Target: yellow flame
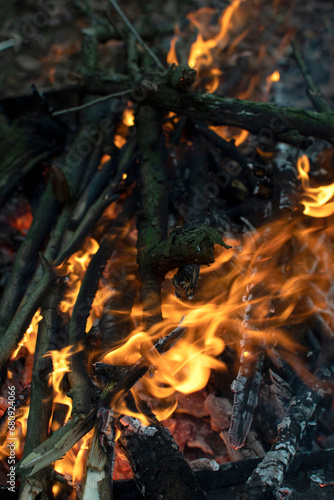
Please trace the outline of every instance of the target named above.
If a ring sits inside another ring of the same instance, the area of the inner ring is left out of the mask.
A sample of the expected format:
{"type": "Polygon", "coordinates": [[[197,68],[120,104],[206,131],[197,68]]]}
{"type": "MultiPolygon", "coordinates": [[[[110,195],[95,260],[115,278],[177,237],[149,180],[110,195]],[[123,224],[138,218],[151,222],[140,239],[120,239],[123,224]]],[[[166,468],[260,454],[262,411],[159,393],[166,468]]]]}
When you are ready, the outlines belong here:
{"type": "MultiPolygon", "coordinates": [[[[92,430],[88,433],[69,450],[62,459],[55,462],[54,467],[55,470],[69,479],[73,484],[78,482],[82,479],[85,465],[88,453],[94,430],[92,430]]],[[[58,492],[59,488],[55,491],[58,492]]]]}
{"type": "MultiPolygon", "coordinates": [[[[64,375],[70,371],[70,359],[73,352],[72,346],[68,346],[58,351],[58,350],[48,352],[45,356],[50,356],[52,360],[53,370],[51,375],[50,382],[53,388],[53,410],[58,402],[59,403],[67,406],[67,412],[65,418],[66,423],[70,417],[72,409],[72,399],[67,396],[62,389],[61,384],[63,380],[64,375]]],[[[57,426],[57,424],[52,425],[52,430],[55,431],[57,426]]],[[[52,416],[51,419],[52,422],[52,416]]]]}
{"type": "Polygon", "coordinates": [[[267,81],[274,82],[278,82],[280,79],[280,75],[279,71],[275,70],[272,74],[267,77],[267,81]]]}
{"type": "Polygon", "coordinates": [[[15,357],[16,359],[20,351],[23,346],[27,349],[30,355],[34,355],[37,334],[38,328],[38,323],[44,318],[40,314],[40,309],[38,309],[33,318],[30,325],[24,335],[21,342],[18,345],[18,346],[14,352],[11,357],[12,361],[15,357]]]}
{"type": "Polygon", "coordinates": [[[125,126],[130,127],[134,125],[134,110],[132,109],[125,109],[122,116],[122,120],[125,126]]]}
{"type": "Polygon", "coordinates": [[[74,483],[78,483],[82,479],[89,448],[92,438],[94,430],[92,430],[82,438],[81,442],[77,443],[78,450],[75,461],[73,465],[73,470],[72,475],[74,483]]]}
{"type": "Polygon", "coordinates": [[[303,189],[306,197],[301,200],[301,202],[304,206],[304,214],[309,216],[318,218],[327,217],[334,213],[334,201],[328,203],[334,196],[334,183],[328,185],[315,188],[310,187],[309,178],[310,164],[307,156],[303,155],[297,162],[297,166],[303,189]]]}
{"type": "Polygon", "coordinates": [[[93,254],[97,252],[99,245],[93,238],[87,238],[82,249],[71,256],[66,265],[66,272],[69,273],[69,279],[64,298],[60,305],[60,309],[63,313],[67,313],[71,314],[80,289],[81,283],[90,261],[93,254]]]}
{"type": "MultiPolygon", "coordinates": [[[[216,59],[214,56],[215,51],[220,53],[226,47],[229,40],[229,32],[233,27],[233,17],[239,7],[245,0],[233,0],[232,4],[225,9],[220,18],[218,24],[218,32],[215,36],[210,36],[209,23],[210,18],[215,14],[215,9],[204,7],[193,13],[191,13],[187,16],[193,26],[198,29],[198,33],[196,41],[192,44],[188,59],[188,65],[198,71],[207,71],[211,77],[211,82],[206,85],[207,92],[214,92],[218,87],[222,73],[221,68],[217,66],[216,59]],[[209,36],[206,35],[209,31],[209,36]]],[[[171,43],[171,48],[169,54],[170,61],[177,63],[175,48],[176,40],[174,36],[171,43]]],[[[244,32],[234,40],[234,47],[242,40],[247,32],[244,32]]]]}
{"type": "MultiPolygon", "coordinates": [[[[15,425],[14,430],[10,432],[10,437],[8,433],[9,441],[11,443],[15,442],[15,455],[17,458],[22,456],[27,427],[27,421],[29,413],[29,405],[23,406],[18,410],[16,410],[15,419],[15,425]]],[[[7,445],[8,445],[8,440],[5,439],[4,443],[0,446],[0,460],[4,459],[10,455],[10,450],[7,445]]]]}

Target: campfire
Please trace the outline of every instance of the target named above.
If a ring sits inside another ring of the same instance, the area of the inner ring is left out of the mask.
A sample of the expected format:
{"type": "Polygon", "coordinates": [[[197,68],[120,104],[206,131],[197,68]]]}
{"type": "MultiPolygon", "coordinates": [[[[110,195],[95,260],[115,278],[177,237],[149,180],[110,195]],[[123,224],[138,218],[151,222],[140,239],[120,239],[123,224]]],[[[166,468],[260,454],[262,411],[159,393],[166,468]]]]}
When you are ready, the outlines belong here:
{"type": "MultiPolygon", "coordinates": [[[[169,4],[141,14],[138,6],[109,0],[100,5],[84,1],[74,10],[82,40],[52,46],[49,56],[40,59],[41,76],[31,75],[32,92],[1,99],[0,267],[1,490],[23,500],[38,498],[106,499],[302,498],[331,498],[333,445],[334,311],[333,307],[334,121],[329,84],[321,93],[301,20],[312,2],[292,4],[283,0],[237,0],[201,5],[194,1],[170,11],[169,4]]],[[[66,18],[73,7],[56,0],[51,10],[39,9],[25,23],[39,32],[43,11],[46,25],[66,18]]],[[[34,65],[22,59],[29,44],[27,28],[0,43],[1,53],[18,50],[22,68],[34,65]]],[[[309,36],[312,40],[323,29],[317,25],[309,36]]],[[[327,17],[320,7],[317,20],[327,17]]]]}

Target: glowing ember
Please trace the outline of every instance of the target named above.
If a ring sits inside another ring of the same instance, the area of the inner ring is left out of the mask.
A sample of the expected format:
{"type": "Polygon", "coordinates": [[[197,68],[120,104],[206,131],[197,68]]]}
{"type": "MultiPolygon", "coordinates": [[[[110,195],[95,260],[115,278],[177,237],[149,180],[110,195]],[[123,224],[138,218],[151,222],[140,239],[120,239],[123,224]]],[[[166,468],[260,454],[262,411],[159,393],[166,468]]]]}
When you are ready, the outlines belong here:
{"type": "Polygon", "coordinates": [[[19,215],[15,218],[11,218],[10,221],[11,226],[13,227],[23,235],[26,236],[27,233],[30,227],[33,220],[33,216],[31,212],[30,207],[28,209],[28,206],[26,210],[23,214],[19,215]]]}
{"type": "Polygon", "coordinates": [[[117,148],[122,148],[126,142],[126,139],[120,135],[119,134],[115,134],[114,139],[114,143],[117,148]]]}
{"type": "Polygon", "coordinates": [[[101,159],[100,164],[98,168],[100,170],[106,162],[107,163],[111,158],[111,156],[107,154],[104,154],[101,159]]]}

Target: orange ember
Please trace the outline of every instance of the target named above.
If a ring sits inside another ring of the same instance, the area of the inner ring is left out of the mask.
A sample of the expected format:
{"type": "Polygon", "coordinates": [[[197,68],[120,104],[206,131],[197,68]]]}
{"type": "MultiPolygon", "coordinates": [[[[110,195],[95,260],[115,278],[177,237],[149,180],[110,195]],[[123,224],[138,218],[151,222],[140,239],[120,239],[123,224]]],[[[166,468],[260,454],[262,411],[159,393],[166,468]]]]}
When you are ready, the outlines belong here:
{"type": "Polygon", "coordinates": [[[33,220],[33,216],[30,207],[26,207],[26,209],[24,213],[20,215],[19,215],[15,218],[11,218],[10,221],[11,226],[21,233],[22,235],[26,236],[27,233],[30,227],[33,220]]]}

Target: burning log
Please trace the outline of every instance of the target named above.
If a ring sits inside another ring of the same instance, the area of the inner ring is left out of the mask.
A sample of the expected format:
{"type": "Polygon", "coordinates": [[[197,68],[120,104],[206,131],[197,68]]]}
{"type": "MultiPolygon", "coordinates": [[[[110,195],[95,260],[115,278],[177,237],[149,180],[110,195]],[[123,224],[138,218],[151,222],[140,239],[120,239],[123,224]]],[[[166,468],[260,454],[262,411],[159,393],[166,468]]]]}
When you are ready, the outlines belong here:
{"type": "MultiPolygon", "coordinates": [[[[50,419],[52,415],[52,396],[53,390],[49,378],[52,372],[52,363],[50,359],[45,358],[46,353],[51,349],[56,339],[58,328],[58,305],[63,284],[58,282],[51,290],[47,296],[41,312],[43,319],[39,325],[36,345],[34,366],[32,376],[30,410],[27,425],[27,437],[25,443],[23,458],[28,455],[37,446],[46,440],[48,436],[49,426],[50,419]]],[[[38,489],[43,492],[44,496],[50,494],[50,484],[48,481],[48,474],[51,470],[42,470],[34,479],[33,483],[29,482],[24,471],[21,475],[21,498],[34,498],[33,491],[36,491],[36,484],[39,484],[38,489]]]]}
{"type": "Polygon", "coordinates": [[[151,499],[162,497],[168,499],[179,497],[186,499],[202,499],[206,498],[194,474],[178,449],[171,435],[155,418],[152,413],[150,425],[144,427],[137,418],[125,416],[120,419],[118,425],[121,431],[120,444],[130,462],[138,487],[144,498],[151,499]]]}
{"type": "MultiPolygon", "coordinates": [[[[3,445],[3,444],[6,439],[8,431],[8,421],[9,423],[8,416],[8,407],[5,412],[3,414],[0,420],[0,444],[3,445]]],[[[31,391],[30,392],[30,387],[26,387],[20,394],[18,398],[15,402],[15,405],[16,409],[20,409],[20,408],[25,406],[29,400],[31,391]]]]}
{"type": "MultiPolygon", "coordinates": [[[[268,265],[268,261],[261,255],[262,251],[255,251],[254,264],[247,289],[248,294],[247,299],[247,305],[245,309],[243,325],[243,338],[241,342],[241,350],[240,365],[237,377],[232,384],[231,388],[234,393],[234,400],[233,409],[229,434],[230,444],[233,448],[237,449],[243,446],[251,425],[253,418],[254,411],[258,401],[258,393],[260,386],[264,356],[265,346],[265,338],[256,338],[256,332],[262,329],[265,331],[269,325],[263,325],[273,312],[274,305],[269,298],[270,296],[269,290],[263,285],[261,278],[264,272],[264,266],[268,265]]],[[[269,226],[264,232],[260,239],[260,246],[265,252],[264,248],[272,238],[273,231],[275,231],[274,226],[269,226]]]]}

